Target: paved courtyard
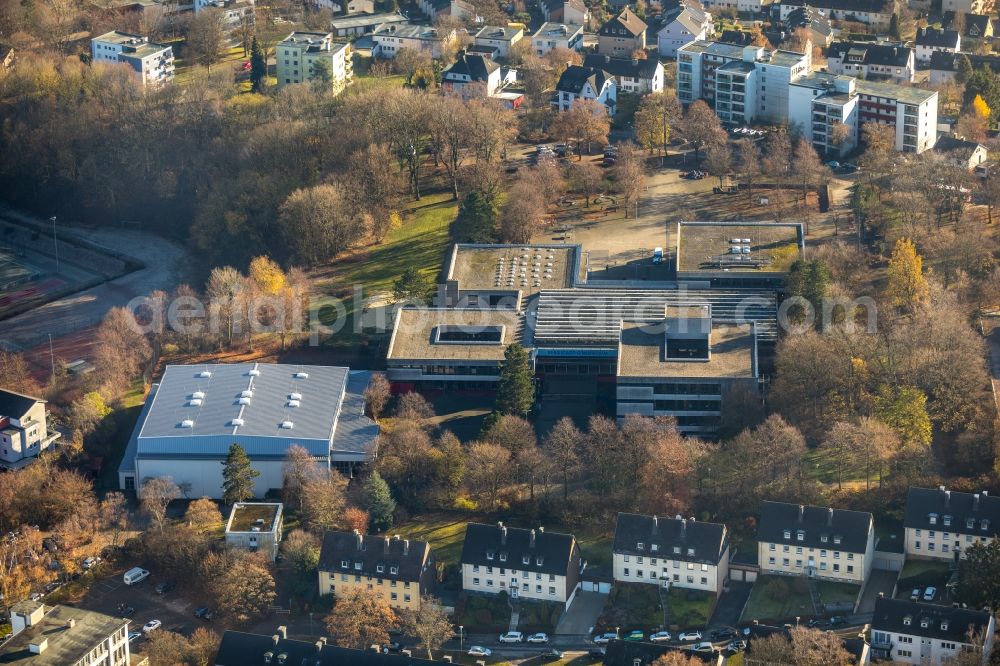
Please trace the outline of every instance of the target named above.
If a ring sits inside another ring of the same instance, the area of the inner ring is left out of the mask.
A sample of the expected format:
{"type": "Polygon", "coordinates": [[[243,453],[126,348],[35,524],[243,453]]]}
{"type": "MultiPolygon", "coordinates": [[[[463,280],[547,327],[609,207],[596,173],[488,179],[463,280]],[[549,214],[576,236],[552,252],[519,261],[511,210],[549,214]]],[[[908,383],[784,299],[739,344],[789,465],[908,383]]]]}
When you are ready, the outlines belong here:
{"type": "Polygon", "coordinates": [[[556,635],[589,635],[602,611],[609,595],[596,592],[579,590],[576,595],[572,604],[561,617],[555,630],[556,635]]]}

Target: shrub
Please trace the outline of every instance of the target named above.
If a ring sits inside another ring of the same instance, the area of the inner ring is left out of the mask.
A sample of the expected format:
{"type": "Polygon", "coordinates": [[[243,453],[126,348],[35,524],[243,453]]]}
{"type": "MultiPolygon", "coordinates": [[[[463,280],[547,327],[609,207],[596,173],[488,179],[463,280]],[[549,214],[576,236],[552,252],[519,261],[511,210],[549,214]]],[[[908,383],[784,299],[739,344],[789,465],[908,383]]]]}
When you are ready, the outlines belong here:
{"type": "Polygon", "coordinates": [[[478,625],[488,626],[492,624],[493,618],[491,611],[487,608],[478,608],[473,612],[473,617],[478,625]]]}
{"type": "Polygon", "coordinates": [[[459,497],[454,500],[453,508],[457,510],[473,512],[477,509],[477,503],[469,498],[463,497],[459,497]]]}

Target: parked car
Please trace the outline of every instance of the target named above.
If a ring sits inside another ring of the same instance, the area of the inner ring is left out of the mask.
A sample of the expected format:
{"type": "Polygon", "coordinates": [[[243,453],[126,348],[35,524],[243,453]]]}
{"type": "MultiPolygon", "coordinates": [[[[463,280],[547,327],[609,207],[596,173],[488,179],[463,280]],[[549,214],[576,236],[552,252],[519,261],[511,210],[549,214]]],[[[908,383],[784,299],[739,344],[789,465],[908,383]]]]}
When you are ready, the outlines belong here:
{"type": "Polygon", "coordinates": [[[396,641],[390,641],[390,642],[383,644],[381,648],[383,654],[398,653],[400,652],[402,648],[400,643],[396,641]]]}
{"type": "Polygon", "coordinates": [[[710,653],[715,652],[715,646],[710,642],[705,641],[697,644],[690,648],[693,652],[710,653]]]}
{"type": "Polygon", "coordinates": [[[832,169],[837,169],[841,166],[839,162],[834,160],[833,160],[826,162],[826,166],[832,169]]]}
{"type": "Polygon", "coordinates": [[[593,659],[603,659],[606,654],[606,650],[603,648],[591,648],[588,652],[588,656],[593,659]]]}
{"type": "Polygon", "coordinates": [[[150,575],[149,571],[136,567],[135,567],[125,572],[123,576],[123,582],[127,585],[132,585],[146,579],[150,575]]]}
{"type": "Polygon", "coordinates": [[[144,624],[142,629],[143,633],[147,634],[154,631],[162,626],[162,622],[157,619],[153,619],[144,624]]]}
{"type": "Polygon", "coordinates": [[[689,641],[698,641],[702,640],[702,635],[700,631],[686,631],[688,632],[683,632],[678,635],[678,640],[686,642],[689,641]]]}
{"type": "Polygon", "coordinates": [[[554,148],[554,152],[557,157],[563,157],[567,154],[568,146],[565,144],[559,143],[561,144],[556,144],[554,148]]]}
{"type": "Polygon", "coordinates": [[[214,612],[208,607],[198,607],[194,612],[195,617],[200,619],[211,620],[214,616],[214,612]]]}
{"type": "Polygon", "coordinates": [[[482,646],[475,645],[470,647],[467,655],[474,656],[482,656],[487,657],[491,656],[492,652],[490,649],[482,646]]]}
{"type": "Polygon", "coordinates": [[[836,626],[846,624],[846,618],[839,616],[832,616],[829,621],[831,626],[836,626]]]}
{"type": "Polygon", "coordinates": [[[710,635],[711,639],[717,641],[731,639],[735,639],[737,636],[737,632],[733,628],[725,627],[724,628],[713,630],[710,635]]]}
{"type": "Polygon", "coordinates": [[[34,592],[28,597],[32,601],[38,601],[42,599],[43,598],[43,594],[39,592],[34,592]]]}
{"type": "Polygon", "coordinates": [[[629,641],[641,641],[645,640],[645,633],[641,630],[633,630],[626,636],[624,640],[629,641]]]}
{"type": "Polygon", "coordinates": [[[526,641],[529,643],[539,643],[543,644],[548,642],[549,638],[548,638],[547,634],[539,632],[531,635],[527,637],[526,641]]]}
{"type": "Polygon", "coordinates": [[[825,619],[818,618],[807,621],[807,626],[810,628],[825,628],[831,626],[829,621],[825,619]]]}
{"type": "Polygon", "coordinates": [[[172,589],[173,585],[168,581],[162,581],[156,585],[154,589],[156,593],[161,595],[167,592],[172,589]]]}
{"type": "Polygon", "coordinates": [[[925,589],[923,596],[923,601],[933,601],[936,595],[937,590],[935,586],[930,586],[925,589]]]}
{"type": "Polygon", "coordinates": [[[650,635],[649,640],[651,642],[665,642],[670,641],[672,637],[669,631],[660,631],[650,635]]]}
{"type": "Polygon", "coordinates": [[[125,603],[121,603],[118,607],[119,614],[123,617],[127,618],[132,617],[135,613],[135,608],[125,603]]]}
{"type": "Polygon", "coordinates": [[[602,634],[596,636],[592,639],[595,644],[600,645],[605,645],[610,642],[610,640],[616,639],[618,637],[616,633],[611,632],[602,634]]]}
{"type": "Polygon", "coordinates": [[[747,641],[741,639],[737,639],[730,642],[726,647],[727,652],[736,653],[741,652],[746,649],[747,645],[747,641]]]}
{"type": "Polygon", "coordinates": [[[45,585],[44,590],[46,594],[53,592],[61,586],[61,583],[57,581],[53,581],[45,585]]]}
{"type": "Polygon", "coordinates": [[[98,557],[88,557],[83,560],[82,566],[84,570],[88,570],[92,568],[102,560],[98,557]]]}
{"type": "Polygon", "coordinates": [[[142,632],[134,631],[129,633],[128,638],[128,642],[132,642],[138,639],[142,636],[142,632]]]}
{"type": "Polygon", "coordinates": [[[499,643],[519,643],[523,642],[524,638],[521,632],[513,631],[501,635],[499,638],[499,643]]]}
{"type": "Polygon", "coordinates": [[[548,662],[563,659],[564,653],[558,649],[552,648],[542,652],[539,656],[543,661],[548,662]]]}
{"type": "Polygon", "coordinates": [[[603,157],[602,164],[605,166],[612,166],[616,164],[616,157],[611,155],[606,155],[603,157]]]}

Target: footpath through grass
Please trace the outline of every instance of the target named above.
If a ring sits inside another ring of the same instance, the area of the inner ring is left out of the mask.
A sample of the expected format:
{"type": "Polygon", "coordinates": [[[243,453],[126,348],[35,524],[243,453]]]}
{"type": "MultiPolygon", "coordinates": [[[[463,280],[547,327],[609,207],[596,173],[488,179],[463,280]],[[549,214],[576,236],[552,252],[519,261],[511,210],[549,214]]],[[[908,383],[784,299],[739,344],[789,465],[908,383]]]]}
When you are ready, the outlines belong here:
{"type": "Polygon", "coordinates": [[[343,322],[338,331],[326,341],[328,345],[338,347],[358,345],[365,333],[380,332],[371,328],[368,319],[362,316],[361,325],[356,322],[369,302],[381,302],[391,291],[393,282],[408,268],[414,268],[434,281],[442,267],[447,250],[450,245],[449,228],[457,213],[458,203],[451,200],[449,193],[427,195],[420,202],[413,202],[400,227],[390,231],[381,243],[360,250],[351,255],[338,260],[331,266],[317,271],[317,285],[324,294],[319,300],[321,321],[324,325],[337,327],[338,318],[343,322]]]}

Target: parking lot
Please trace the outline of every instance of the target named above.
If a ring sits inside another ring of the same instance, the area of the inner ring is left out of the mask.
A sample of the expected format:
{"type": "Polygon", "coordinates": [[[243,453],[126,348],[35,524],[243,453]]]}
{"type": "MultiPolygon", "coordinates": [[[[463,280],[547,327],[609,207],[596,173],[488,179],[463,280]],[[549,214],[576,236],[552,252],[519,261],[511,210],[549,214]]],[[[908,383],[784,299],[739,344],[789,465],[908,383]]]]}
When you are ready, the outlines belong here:
{"type": "Polygon", "coordinates": [[[161,629],[188,635],[198,627],[213,624],[194,618],[194,610],[199,604],[181,595],[177,589],[171,589],[162,595],[156,594],[154,587],[164,579],[153,575],[142,581],[130,586],[124,584],[121,570],[97,580],[90,588],[87,594],[77,605],[82,608],[99,612],[114,616],[120,615],[119,606],[124,603],[135,611],[131,618],[130,631],[141,631],[142,625],[151,620],[159,620],[163,623],[161,629]]]}

